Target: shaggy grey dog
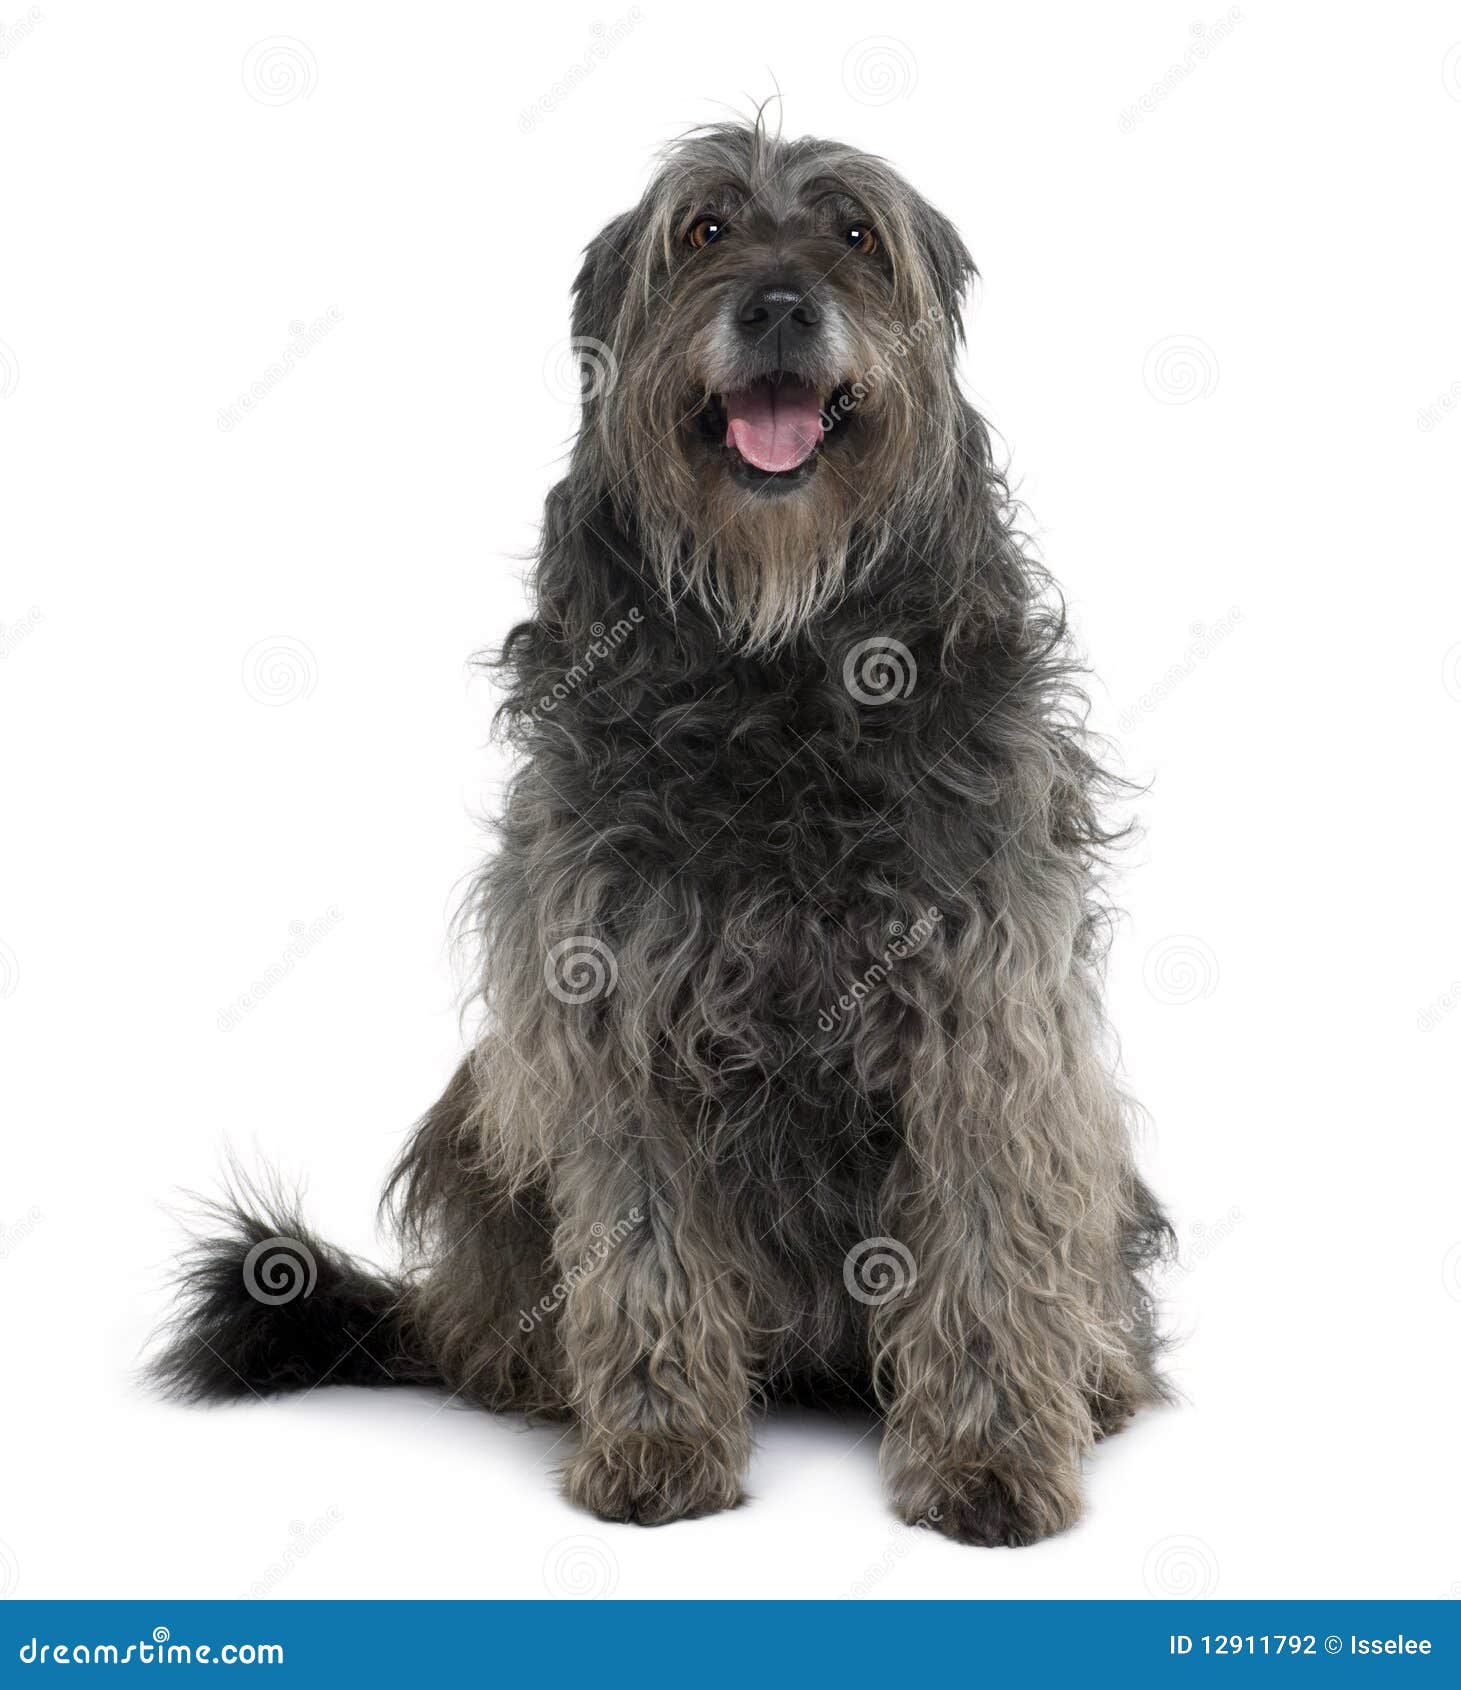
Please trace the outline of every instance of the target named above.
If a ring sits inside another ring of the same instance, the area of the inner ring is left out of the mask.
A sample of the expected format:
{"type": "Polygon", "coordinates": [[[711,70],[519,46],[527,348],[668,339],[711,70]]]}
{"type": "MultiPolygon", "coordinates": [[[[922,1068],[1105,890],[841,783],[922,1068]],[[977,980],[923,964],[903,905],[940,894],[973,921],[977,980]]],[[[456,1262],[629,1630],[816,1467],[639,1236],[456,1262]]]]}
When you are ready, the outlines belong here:
{"type": "Polygon", "coordinates": [[[287,1209],[240,1210],[187,1264],[179,1327],[157,1370],[176,1393],[205,1398],[333,1383],[436,1382],[486,1408],[572,1418],[578,1437],[562,1474],[567,1495],[604,1518],[654,1524],[737,1505],[758,1401],[788,1397],[877,1404],[892,1503],[903,1518],[977,1544],[1029,1544],[1078,1518],[1082,1453],[1160,1393],[1143,1269],[1167,1243],[1167,1226],[1132,1163],[1129,1105],[1112,1077],[1100,999],[1102,794],[1059,607],[1021,545],[985,427],[956,385],[961,301],[974,267],[954,228],[882,162],[840,144],[771,137],[759,123],[698,131],[672,149],[641,201],[593,240],[575,287],[573,332],[586,364],[582,422],[567,475],[549,495],[531,615],[506,640],[504,726],[522,761],[470,914],[483,954],[484,1033],[405,1151],[388,1192],[409,1253],[400,1277],[380,1276],[308,1237],[287,1209]]]}

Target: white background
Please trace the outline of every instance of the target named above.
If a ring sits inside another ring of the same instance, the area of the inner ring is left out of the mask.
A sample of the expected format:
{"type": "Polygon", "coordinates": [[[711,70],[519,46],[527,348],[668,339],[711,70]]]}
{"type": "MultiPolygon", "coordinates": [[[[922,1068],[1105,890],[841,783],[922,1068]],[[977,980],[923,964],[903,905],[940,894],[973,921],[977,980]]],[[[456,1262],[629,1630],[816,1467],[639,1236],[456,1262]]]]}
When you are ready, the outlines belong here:
{"type": "Polygon", "coordinates": [[[1163,6],[612,6],[48,4],[1,34],[0,696],[5,736],[0,874],[5,1468],[0,1586],[17,1595],[617,1595],[1439,1596],[1461,1592],[1456,1411],[1461,1304],[1458,1120],[1461,573],[1454,519],[1461,412],[1461,16],[1453,7],[1204,9],[1163,6]],[[163,1206],[178,1187],[210,1188],[227,1144],[302,1178],[321,1230],[367,1251],[380,1176],[460,1051],[447,923],[504,771],[485,739],[492,693],[466,666],[522,612],[522,562],[575,420],[555,368],[579,248],[640,190],[653,150],[678,130],[769,93],[777,79],[789,131],[833,134],[889,157],[962,228],[980,264],[966,380],[999,433],[1097,675],[1096,714],[1149,792],[1109,988],[1130,1082],[1153,1114],[1144,1160],[1181,1226],[1186,1268],[1168,1279],[1186,1407],[1148,1416],[1091,1461],[1086,1522],[1037,1550],[982,1552],[897,1528],[880,1500],[870,1426],[783,1415],[764,1427],[743,1511],[649,1533],[572,1512],[553,1489],[554,1434],[444,1406],[432,1394],[328,1391],[273,1405],[190,1411],[153,1402],[131,1381],[178,1234],[163,1206]],[[229,429],[218,418],[319,318],[330,325],[312,352],[229,429]],[[219,1019],[319,919],[329,930],[235,1026],[219,1019]]]}

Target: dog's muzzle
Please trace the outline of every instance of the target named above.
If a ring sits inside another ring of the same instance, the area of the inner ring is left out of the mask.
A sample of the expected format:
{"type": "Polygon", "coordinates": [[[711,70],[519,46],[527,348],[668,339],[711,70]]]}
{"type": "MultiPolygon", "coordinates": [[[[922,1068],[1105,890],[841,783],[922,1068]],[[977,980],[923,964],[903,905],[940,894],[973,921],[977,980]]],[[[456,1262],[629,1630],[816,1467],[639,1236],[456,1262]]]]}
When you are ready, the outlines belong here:
{"type": "Polygon", "coordinates": [[[748,365],[767,372],[739,390],[725,390],[720,396],[726,423],[725,442],[747,463],[766,473],[785,474],[805,463],[821,441],[823,396],[817,386],[802,378],[801,371],[816,360],[822,337],[822,314],[810,292],[785,279],[758,282],[746,292],[734,314],[737,330],[748,365]]]}

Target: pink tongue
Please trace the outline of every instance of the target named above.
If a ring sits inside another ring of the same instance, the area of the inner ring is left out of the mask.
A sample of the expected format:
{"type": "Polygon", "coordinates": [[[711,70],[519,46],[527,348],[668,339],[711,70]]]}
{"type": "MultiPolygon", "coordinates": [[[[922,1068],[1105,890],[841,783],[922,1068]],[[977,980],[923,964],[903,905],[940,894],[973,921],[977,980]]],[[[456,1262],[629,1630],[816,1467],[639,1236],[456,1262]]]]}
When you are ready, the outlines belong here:
{"type": "Polygon", "coordinates": [[[817,447],[821,439],[820,400],[816,389],[785,381],[776,387],[766,382],[746,391],[724,394],[723,403],[728,419],[726,442],[757,468],[771,472],[785,472],[803,463],[817,447]]]}

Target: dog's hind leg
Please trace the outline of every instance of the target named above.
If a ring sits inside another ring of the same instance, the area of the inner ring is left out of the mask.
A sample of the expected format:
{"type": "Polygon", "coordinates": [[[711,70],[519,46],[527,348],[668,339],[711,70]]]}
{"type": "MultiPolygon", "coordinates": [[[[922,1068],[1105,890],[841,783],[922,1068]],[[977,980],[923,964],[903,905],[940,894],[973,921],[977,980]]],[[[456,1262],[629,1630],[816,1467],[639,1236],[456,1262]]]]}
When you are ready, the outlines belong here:
{"type": "Polygon", "coordinates": [[[551,1418],[565,1414],[555,1329],[560,1299],[554,1288],[551,1215],[541,1183],[512,1187],[487,1156],[482,1125],[484,1101],[472,1062],[464,1061],[443,1094],[418,1125],[391,1177],[384,1204],[393,1213],[412,1264],[409,1299],[413,1320],[444,1383],[454,1395],[493,1411],[520,1411],[551,1418]]]}
{"type": "Polygon", "coordinates": [[[752,1362],[748,1352],[748,1288],[728,1252],[719,1250],[703,1193],[684,1146],[644,1138],[616,1146],[590,1136],[559,1164],[555,1186],[558,1267],[567,1295],[558,1329],[582,1444],[563,1470],[568,1498],[604,1518],[653,1525],[733,1507],[741,1500],[741,1478],[751,1447],[752,1362]]]}

